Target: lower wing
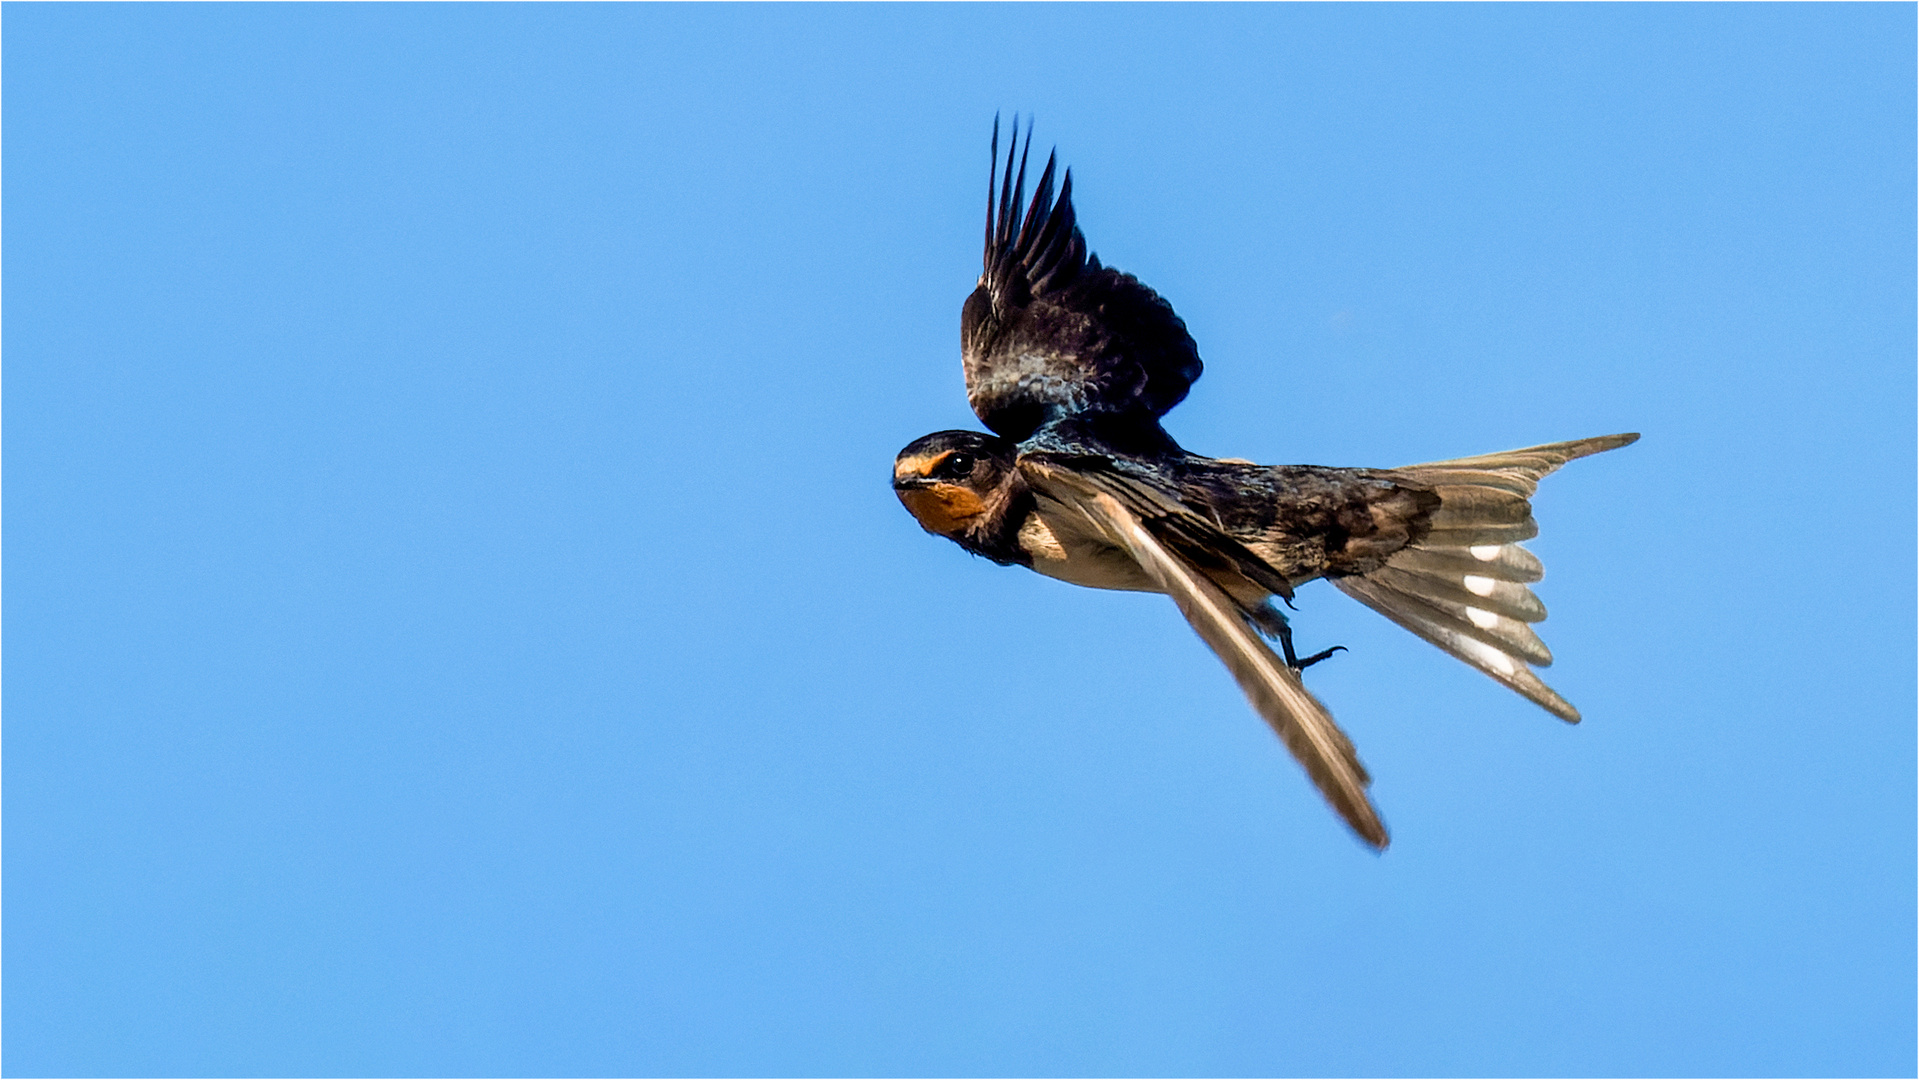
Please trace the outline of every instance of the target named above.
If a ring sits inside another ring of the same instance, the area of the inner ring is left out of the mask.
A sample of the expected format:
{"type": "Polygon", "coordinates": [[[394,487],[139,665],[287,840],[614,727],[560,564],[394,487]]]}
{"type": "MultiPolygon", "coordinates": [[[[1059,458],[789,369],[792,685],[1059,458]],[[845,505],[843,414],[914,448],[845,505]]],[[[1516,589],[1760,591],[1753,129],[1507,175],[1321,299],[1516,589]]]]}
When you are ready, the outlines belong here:
{"type": "Polygon", "coordinates": [[[1351,742],[1324,707],[1248,625],[1239,607],[1220,586],[1163,545],[1133,512],[1112,495],[1068,471],[1045,463],[1023,463],[1023,470],[1046,497],[1076,511],[1131,556],[1176,603],[1200,638],[1220,657],[1260,716],[1271,726],[1327,800],[1358,835],[1375,848],[1385,849],[1389,837],[1367,793],[1370,780],[1351,742]]]}

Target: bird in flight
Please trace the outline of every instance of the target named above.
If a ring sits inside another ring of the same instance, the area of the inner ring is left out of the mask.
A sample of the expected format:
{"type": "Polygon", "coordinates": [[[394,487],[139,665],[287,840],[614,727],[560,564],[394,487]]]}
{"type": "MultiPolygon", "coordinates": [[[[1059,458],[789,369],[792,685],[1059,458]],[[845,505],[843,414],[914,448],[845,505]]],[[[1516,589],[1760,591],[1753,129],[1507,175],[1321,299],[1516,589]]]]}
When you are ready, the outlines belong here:
{"type": "Polygon", "coordinates": [[[1539,480],[1569,461],[1631,444],[1639,435],[1617,434],[1392,469],[1268,466],[1189,454],[1162,429],[1159,419],[1184,398],[1203,370],[1195,343],[1170,305],[1149,287],[1090,254],[1074,215],[1070,169],[1054,194],[1056,155],[1050,155],[1027,205],[1025,187],[1031,130],[1022,149],[1016,120],[1001,174],[998,121],[994,127],[982,275],[961,311],[962,360],[969,404],[990,432],[944,430],[910,442],[894,461],[893,490],[923,528],[983,557],[1087,587],[1168,594],[1334,809],[1364,842],[1383,851],[1389,836],[1367,792],[1371,781],[1351,741],[1301,679],[1302,671],[1336,650],[1296,657],[1288,620],[1272,600],[1289,602],[1299,585],[1321,579],[1570,723],[1580,714],[1533,673],[1553,658],[1531,627],[1547,613],[1528,585],[1542,577],[1541,563],[1519,543],[1537,534],[1529,500],[1539,480]]]}

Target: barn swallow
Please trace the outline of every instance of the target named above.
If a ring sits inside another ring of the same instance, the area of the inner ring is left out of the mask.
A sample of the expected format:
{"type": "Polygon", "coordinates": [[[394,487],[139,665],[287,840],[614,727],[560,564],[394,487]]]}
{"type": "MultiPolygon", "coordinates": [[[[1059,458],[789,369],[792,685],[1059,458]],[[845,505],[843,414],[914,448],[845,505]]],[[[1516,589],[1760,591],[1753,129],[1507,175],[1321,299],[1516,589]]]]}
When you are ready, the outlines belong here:
{"type": "Polygon", "coordinates": [[[1553,657],[1531,628],[1547,613],[1528,585],[1542,578],[1542,564],[1519,543],[1538,533],[1529,502],[1540,479],[1571,460],[1629,445],[1638,434],[1618,434],[1391,469],[1269,466],[1187,453],[1164,431],[1159,420],[1185,397],[1203,370],[1196,345],[1172,306],[1136,278],[1099,262],[1076,225],[1070,169],[1053,192],[1057,155],[1050,155],[1027,205],[1025,187],[1031,131],[1022,149],[1016,120],[1002,174],[994,124],[982,275],[962,309],[962,360],[969,404],[990,432],[942,431],[914,440],[895,458],[893,490],[923,528],[981,556],[1085,587],[1167,593],[1343,820],[1368,844],[1383,851],[1389,836],[1367,792],[1371,781],[1350,740],[1302,681],[1303,670],[1335,650],[1297,658],[1287,618],[1272,601],[1289,602],[1299,586],[1318,577],[1570,723],[1579,712],[1534,674],[1553,657]]]}

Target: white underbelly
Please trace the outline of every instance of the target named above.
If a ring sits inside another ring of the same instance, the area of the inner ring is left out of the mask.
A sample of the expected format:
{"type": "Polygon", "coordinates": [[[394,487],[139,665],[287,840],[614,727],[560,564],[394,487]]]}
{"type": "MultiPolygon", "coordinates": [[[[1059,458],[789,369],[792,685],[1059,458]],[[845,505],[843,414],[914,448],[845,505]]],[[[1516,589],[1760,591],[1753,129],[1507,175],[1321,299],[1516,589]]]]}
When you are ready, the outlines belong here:
{"type": "Polygon", "coordinates": [[[1071,512],[1049,513],[1050,505],[1042,500],[1041,508],[1030,516],[1020,530],[1019,541],[1023,549],[1032,556],[1032,568],[1043,575],[1084,587],[1113,590],[1157,592],[1162,591],[1127,552],[1109,543],[1071,512]]]}

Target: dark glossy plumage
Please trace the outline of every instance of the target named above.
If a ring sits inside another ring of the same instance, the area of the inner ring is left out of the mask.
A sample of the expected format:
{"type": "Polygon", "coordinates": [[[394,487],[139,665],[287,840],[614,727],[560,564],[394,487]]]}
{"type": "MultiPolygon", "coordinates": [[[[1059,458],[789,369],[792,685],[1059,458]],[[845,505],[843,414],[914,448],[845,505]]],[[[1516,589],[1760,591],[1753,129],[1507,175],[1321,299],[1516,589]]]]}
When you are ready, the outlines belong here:
{"type": "Polygon", "coordinates": [[[1003,175],[998,173],[998,126],[995,122],[982,276],[962,310],[962,353],[969,403],[988,428],[1005,437],[1021,441],[1050,420],[1073,414],[1101,414],[1118,424],[1157,427],[1157,419],[1183,399],[1203,369],[1194,341],[1169,304],[1131,275],[1104,266],[1089,251],[1074,218],[1071,171],[1067,170],[1054,199],[1055,157],[1050,153],[1031,202],[1022,213],[1030,137],[1020,146],[1016,120],[1003,175]]]}

